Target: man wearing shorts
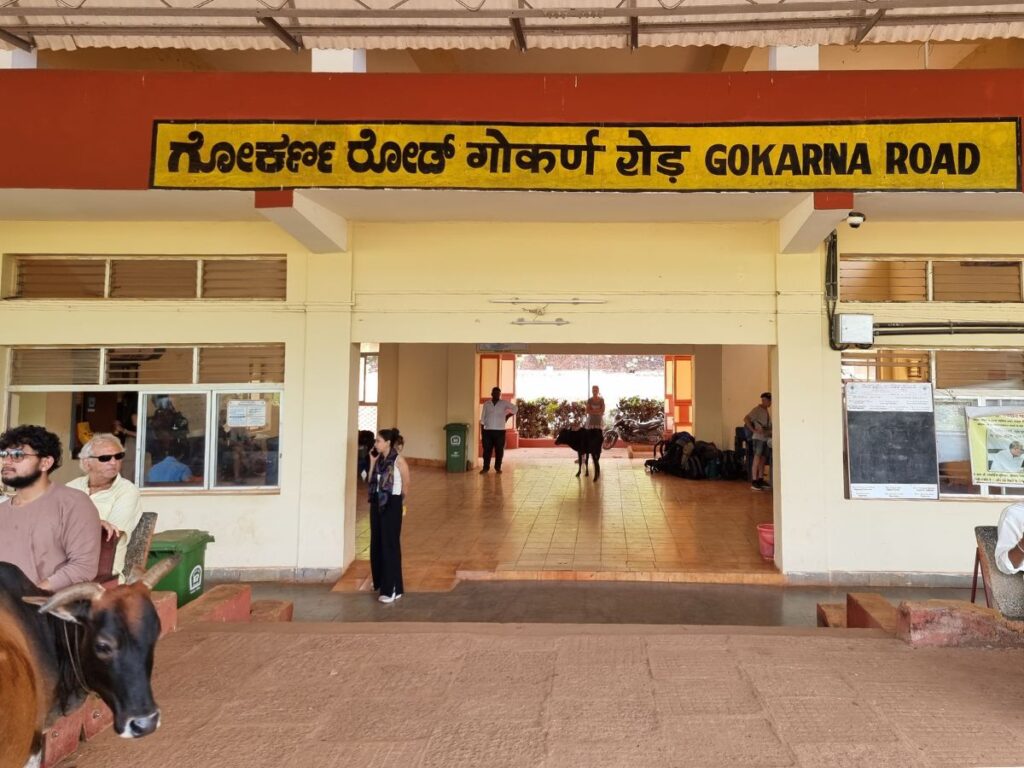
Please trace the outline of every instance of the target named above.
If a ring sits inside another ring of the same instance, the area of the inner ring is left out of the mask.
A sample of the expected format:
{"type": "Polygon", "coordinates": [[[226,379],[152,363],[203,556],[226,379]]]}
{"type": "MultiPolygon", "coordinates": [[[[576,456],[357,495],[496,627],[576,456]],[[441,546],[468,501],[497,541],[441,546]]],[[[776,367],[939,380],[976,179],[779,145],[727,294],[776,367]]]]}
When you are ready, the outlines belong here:
{"type": "Polygon", "coordinates": [[[771,409],[772,397],[771,392],[763,392],[761,396],[761,403],[750,411],[744,419],[744,425],[752,434],[751,442],[754,459],[752,468],[751,487],[756,490],[766,490],[770,488],[769,484],[764,481],[763,476],[768,451],[772,435],[771,409]]]}

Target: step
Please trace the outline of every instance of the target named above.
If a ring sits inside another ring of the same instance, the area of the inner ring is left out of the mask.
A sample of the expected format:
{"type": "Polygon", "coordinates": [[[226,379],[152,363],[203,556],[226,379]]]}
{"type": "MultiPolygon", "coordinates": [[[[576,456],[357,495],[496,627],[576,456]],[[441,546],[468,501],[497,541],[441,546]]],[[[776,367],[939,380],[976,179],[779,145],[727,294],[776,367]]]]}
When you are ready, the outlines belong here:
{"type": "Polygon", "coordinates": [[[878,593],[848,593],[846,605],[846,627],[851,628],[874,628],[881,629],[895,636],[898,626],[897,608],[878,593]]]}
{"type": "Polygon", "coordinates": [[[996,610],[962,601],[944,600],[925,600],[921,601],[904,601],[899,607],[899,637],[914,647],[973,647],[996,648],[1024,648],[1024,622],[1013,621],[1000,616],[996,610]]]}
{"type": "Polygon", "coordinates": [[[294,607],[292,601],[274,600],[260,600],[252,602],[250,610],[250,621],[261,623],[289,622],[293,621],[293,613],[294,607]]]}
{"type": "Polygon", "coordinates": [[[843,628],[847,626],[847,606],[843,603],[819,603],[817,606],[817,625],[820,627],[834,627],[843,628]]]}
{"type": "Polygon", "coordinates": [[[212,588],[195,600],[178,610],[178,628],[199,623],[249,622],[251,606],[251,586],[246,584],[222,584],[212,588]]]}

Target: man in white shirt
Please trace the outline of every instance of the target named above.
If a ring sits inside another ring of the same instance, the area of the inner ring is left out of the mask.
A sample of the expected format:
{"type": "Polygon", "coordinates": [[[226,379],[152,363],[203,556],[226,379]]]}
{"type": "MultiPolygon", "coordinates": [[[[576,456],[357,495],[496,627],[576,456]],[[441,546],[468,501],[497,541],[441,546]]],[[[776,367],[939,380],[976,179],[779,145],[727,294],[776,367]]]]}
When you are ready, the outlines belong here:
{"type": "Polygon", "coordinates": [[[1014,441],[1005,449],[996,454],[993,458],[990,469],[994,472],[1012,472],[1017,473],[1021,472],[1024,465],[1024,445],[1018,441],[1014,441]]]}
{"type": "Polygon", "coordinates": [[[517,406],[513,403],[501,399],[501,391],[499,387],[494,387],[491,392],[491,399],[482,405],[480,420],[482,435],[484,465],[479,474],[486,474],[490,468],[492,452],[494,456],[495,471],[500,475],[505,443],[505,426],[507,421],[518,412],[517,406]]]}
{"type": "Polygon", "coordinates": [[[1011,574],[1024,572],[1024,502],[1019,502],[1005,508],[1001,513],[998,524],[998,536],[995,551],[995,558],[998,569],[1005,574],[1011,574]]]}

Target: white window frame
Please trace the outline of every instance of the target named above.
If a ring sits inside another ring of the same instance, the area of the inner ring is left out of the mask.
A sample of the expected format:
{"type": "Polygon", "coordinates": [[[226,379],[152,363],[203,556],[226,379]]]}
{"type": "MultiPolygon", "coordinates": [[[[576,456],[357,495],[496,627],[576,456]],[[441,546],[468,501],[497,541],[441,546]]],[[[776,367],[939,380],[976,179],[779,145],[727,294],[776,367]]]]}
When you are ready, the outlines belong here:
{"type": "Polygon", "coordinates": [[[201,486],[178,488],[161,487],[148,489],[143,483],[136,483],[143,495],[166,495],[280,493],[282,488],[281,461],[284,456],[284,433],[285,391],[283,385],[226,384],[206,385],[147,385],[134,386],[116,385],[83,386],[55,385],[25,385],[8,387],[7,415],[11,413],[11,397],[23,393],[35,393],[136,392],[140,397],[137,429],[136,452],[136,477],[133,481],[140,479],[144,464],[145,448],[145,432],[147,416],[143,398],[159,394],[175,395],[202,394],[207,396],[205,420],[206,430],[204,464],[204,481],[201,486]],[[214,405],[217,394],[280,394],[278,441],[278,484],[273,486],[215,486],[213,473],[216,468],[217,426],[214,405]]]}

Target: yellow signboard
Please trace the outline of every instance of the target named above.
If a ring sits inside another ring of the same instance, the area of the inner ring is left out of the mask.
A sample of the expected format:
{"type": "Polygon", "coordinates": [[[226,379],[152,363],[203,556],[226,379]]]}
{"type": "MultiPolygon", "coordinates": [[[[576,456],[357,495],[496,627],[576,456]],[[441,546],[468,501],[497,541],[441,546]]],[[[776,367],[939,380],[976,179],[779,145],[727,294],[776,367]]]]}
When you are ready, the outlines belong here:
{"type": "Polygon", "coordinates": [[[688,125],[584,125],[292,122],[156,122],[150,185],[155,188],[196,189],[367,188],[604,191],[796,191],[827,190],[1020,191],[1020,135],[1018,119],[843,123],[688,125]]]}

